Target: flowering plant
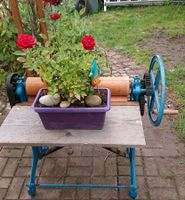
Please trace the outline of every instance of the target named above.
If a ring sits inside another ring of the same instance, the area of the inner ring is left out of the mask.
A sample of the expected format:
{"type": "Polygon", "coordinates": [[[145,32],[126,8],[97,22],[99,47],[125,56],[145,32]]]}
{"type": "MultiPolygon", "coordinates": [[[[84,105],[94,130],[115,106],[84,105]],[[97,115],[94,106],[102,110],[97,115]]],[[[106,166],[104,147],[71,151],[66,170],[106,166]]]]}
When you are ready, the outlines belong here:
{"type": "Polygon", "coordinates": [[[60,14],[56,13],[52,14],[50,16],[51,21],[52,20],[58,20],[60,18],[60,14]]]}
{"type": "Polygon", "coordinates": [[[34,37],[28,34],[20,34],[17,38],[16,42],[19,49],[23,49],[32,48],[35,44],[36,43],[34,37]]]}
{"type": "MultiPolygon", "coordinates": [[[[29,36],[28,44],[23,40],[22,44],[17,38],[17,44],[22,50],[14,53],[21,56],[17,59],[24,64],[24,67],[35,72],[40,75],[43,81],[47,82],[49,94],[55,95],[56,94],[60,94],[61,98],[70,102],[83,101],[85,97],[93,92],[93,87],[92,83],[98,83],[97,79],[100,74],[100,70],[99,67],[103,68],[107,67],[106,57],[104,55],[95,44],[94,37],[88,34],[87,25],[84,19],[81,19],[77,12],[76,13],[67,2],[62,7],[46,7],[46,20],[48,27],[48,38],[44,46],[38,40],[36,44],[29,36]],[[51,15],[50,13],[56,13],[51,15]]],[[[43,39],[46,38],[42,35],[43,39]]]]}

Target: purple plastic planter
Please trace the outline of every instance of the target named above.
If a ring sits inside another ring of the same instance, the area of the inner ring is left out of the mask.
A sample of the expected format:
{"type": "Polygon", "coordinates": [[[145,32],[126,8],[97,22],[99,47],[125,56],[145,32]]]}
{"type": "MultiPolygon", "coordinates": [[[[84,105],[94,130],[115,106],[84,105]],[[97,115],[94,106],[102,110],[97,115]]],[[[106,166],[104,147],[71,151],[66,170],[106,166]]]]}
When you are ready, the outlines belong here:
{"type": "Polygon", "coordinates": [[[110,110],[110,99],[111,97],[110,90],[106,88],[102,88],[98,90],[105,91],[106,91],[107,95],[107,105],[103,107],[92,107],[70,108],[48,107],[38,107],[36,106],[39,99],[47,89],[40,89],[32,105],[34,109],[34,111],[38,113],[45,128],[48,129],[102,129],[104,124],[106,112],[110,110]]]}

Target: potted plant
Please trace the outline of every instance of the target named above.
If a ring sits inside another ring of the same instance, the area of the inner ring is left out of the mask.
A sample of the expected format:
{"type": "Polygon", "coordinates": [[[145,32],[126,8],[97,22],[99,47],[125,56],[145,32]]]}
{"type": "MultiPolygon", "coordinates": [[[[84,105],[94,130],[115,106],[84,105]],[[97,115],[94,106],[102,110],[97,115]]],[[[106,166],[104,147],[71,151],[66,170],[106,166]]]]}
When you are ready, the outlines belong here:
{"type": "MultiPolygon", "coordinates": [[[[61,129],[69,128],[102,129],[105,117],[105,113],[110,109],[110,91],[107,89],[102,89],[98,88],[100,72],[100,67],[105,67],[106,63],[106,58],[102,52],[96,46],[93,36],[89,35],[87,29],[87,24],[79,16],[77,12],[70,10],[72,8],[67,4],[62,6],[61,10],[57,11],[58,7],[46,7],[46,13],[50,13],[46,19],[48,26],[48,38],[44,45],[30,36],[20,35],[17,40],[18,46],[23,47],[21,52],[15,52],[21,56],[18,60],[23,63],[25,68],[34,71],[41,76],[42,80],[47,83],[49,89],[44,89],[40,90],[33,104],[34,110],[38,112],[46,129],[63,128],[61,129]],[[25,36],[27,39],[23,40],[25,36]],[[27,41],[29,44],[25,45],[27,41]]],[[[43,35],[40,36],[45,39],[43,35]]]]}

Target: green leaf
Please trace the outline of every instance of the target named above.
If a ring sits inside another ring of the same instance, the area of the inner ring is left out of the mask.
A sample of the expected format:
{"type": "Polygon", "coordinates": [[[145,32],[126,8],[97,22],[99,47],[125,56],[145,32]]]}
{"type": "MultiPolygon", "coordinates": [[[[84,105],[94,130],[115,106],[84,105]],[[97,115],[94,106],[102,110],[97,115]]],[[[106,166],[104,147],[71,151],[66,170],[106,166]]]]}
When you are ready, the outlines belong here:
{"type": "Polygon", "coordinates": [[[12,53],[15,55],[20,56],[26,56],[26,52],[22,51],[16,51],[12,53]]]}
{"type": "Polygon", "coordinates": [[[23,63],[27,60],[26,59],[22,57],[18,57],[17,60],[22,63],[23,63]]]}

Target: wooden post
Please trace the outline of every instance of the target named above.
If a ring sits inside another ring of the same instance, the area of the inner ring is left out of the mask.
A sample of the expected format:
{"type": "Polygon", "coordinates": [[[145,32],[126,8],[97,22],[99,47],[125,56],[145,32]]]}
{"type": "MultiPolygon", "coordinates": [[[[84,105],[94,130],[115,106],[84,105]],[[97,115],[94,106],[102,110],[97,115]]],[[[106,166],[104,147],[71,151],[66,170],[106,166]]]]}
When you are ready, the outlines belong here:
{"type": "MultiPolygon", "coordinates": [[[[38,16],[40,19],[44,19],[45,18],[44,9],[43,0],[35,0],[38,14],[38,16]]],[[[46,37],[47,38],[48,38],[47,27],[46,23],[44,22],[40,22],[41,31],[46,37]]],[[[45,40],[42,42],[44,43],[47,41],[45,40]]]]}
{"type": "Polygon", "coordinates": [[[9,0],[9,4],[13,19],[16,26],[18,30],[18,34],[20,35],[21,34],[24,32],[22,23],[19,11],[17,0],[9,0]]]}

